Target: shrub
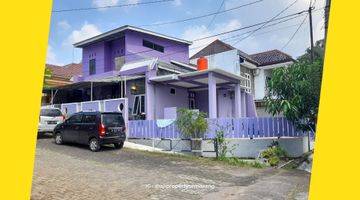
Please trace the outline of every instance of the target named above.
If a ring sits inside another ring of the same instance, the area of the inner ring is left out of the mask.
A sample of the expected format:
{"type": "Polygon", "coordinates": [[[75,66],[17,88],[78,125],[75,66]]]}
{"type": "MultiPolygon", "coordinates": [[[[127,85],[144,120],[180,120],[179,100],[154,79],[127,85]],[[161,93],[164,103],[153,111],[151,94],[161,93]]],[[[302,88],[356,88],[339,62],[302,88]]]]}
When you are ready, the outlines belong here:
{"type": "Polygon", "coordinates": [[[285,150],[280,147],[278,143],[279,142],[273,142],[269,147],[269,148],[262,152],[261,155],[263,158],[267,159],[267,160],[271,167],[272,166],[277,166],[281,160],[287,158],[285,157],[289,157],[288,156],[285,150]]]}
{"type": "Polygon", "coordinates": [[[218,159],[222,159],[226,157],[226,154],[230,151],[231,151],[228,147],[229,142],[227,140],[226,142],[225,133],[228,127],[217,125],[218,127],[219,128],[215,130],[214,144],[215,146],[216,156],[218,159]]]}
{"type": "Polygon", "coordinates": [[[176,123],[177,127],[182,134],[186,137],[195,138],[202,138],[204,134],[207,130],[208,128],[208,124],[206,119],[206,115],[205,113],[192,110],[188,109],[182,108],[178,110],[178,117],[176,121],[176,123]]]}

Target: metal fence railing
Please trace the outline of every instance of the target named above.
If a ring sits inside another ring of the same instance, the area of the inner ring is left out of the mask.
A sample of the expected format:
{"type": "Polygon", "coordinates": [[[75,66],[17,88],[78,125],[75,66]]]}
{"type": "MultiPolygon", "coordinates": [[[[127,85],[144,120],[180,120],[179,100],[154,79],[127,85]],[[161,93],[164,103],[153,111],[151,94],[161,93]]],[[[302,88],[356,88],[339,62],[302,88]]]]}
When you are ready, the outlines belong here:
{"type": "MultiPolygon", "coordinates": [[[[306,136],[307,133],[298,130],[297,131],[293,124],[283,117],[257,117],[255,118],[226,118],[208,119],[208,131],[204,135],[204,139],[210,139],[214,137],[216,133],[216,130],[223,130],[225,138],[255,138],[278,137],[299,137],[306,136]]],[[[153,138],[170,139],[175,139],[184,138],[177,128],[175,122],[165,127],[159,127],[156,120],[129,120],[128,129],[129,138],[140,138],[149,139],[153,138]]]]}

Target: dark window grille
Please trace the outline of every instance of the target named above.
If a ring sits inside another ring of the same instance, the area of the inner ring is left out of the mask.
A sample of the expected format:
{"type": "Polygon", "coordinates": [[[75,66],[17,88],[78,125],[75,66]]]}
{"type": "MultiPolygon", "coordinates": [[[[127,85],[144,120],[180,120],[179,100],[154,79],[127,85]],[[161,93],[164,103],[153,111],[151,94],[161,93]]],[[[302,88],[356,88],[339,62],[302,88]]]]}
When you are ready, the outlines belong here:
{"type": "Polygon", "coordinates": [[[96,74],[96,60],[95,59],[91,59],[90,61],[89,59],[89,74],[91,75],[96,74]]]}
{"type": "Polygon", "coordinates": [[[146,40],[143,40],[143,46],[157,51],[164,53],[164,47],[160,45],[154,43],[146,40]]]}

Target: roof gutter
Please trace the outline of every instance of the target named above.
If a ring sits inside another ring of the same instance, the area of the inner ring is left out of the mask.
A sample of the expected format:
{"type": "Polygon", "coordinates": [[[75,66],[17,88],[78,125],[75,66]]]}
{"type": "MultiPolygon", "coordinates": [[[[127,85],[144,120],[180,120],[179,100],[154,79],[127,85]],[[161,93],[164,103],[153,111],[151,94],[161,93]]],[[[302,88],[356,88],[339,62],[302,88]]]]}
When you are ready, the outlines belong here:
{"type": "Polygon", "coordinates": [[[178,42],[183,43],[190,45],[193,43],[190,41],[185,40],[176,38],[175,37],[167,36],[162,34],[136,27],[128,25],[126,25],[116,29],[106,32],[88,39],[78,42],[73,44],[74,46],[80,48],[91,43],[93,43],[110,36],[114,34],[116,34],[122,32],[126,30],[130,30],[142,33],[151,35],[162,38],[178,42]]]}

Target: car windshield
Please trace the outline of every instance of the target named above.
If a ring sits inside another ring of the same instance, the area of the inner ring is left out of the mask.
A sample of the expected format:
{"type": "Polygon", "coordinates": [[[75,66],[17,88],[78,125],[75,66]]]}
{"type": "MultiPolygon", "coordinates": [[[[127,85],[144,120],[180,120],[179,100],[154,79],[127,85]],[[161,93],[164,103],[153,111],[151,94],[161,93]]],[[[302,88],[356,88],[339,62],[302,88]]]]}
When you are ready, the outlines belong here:
{"type": "Polygon", "coordinates": [[[41,109],[40,117],[41,116],[47,116],[51,117],[62,116],[62,114],[60,110],[56,109],[41,109]]]}
{"type": "Polygon", "coordinates": [[[102,117],[102,123],[106,126],[122,126],[124,125],[124,121],[122,115],[120,114],[103,114],[102,117]]]}

